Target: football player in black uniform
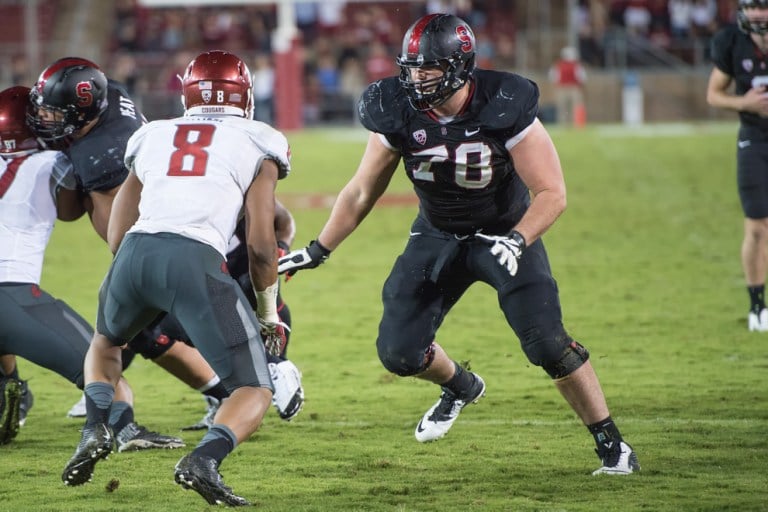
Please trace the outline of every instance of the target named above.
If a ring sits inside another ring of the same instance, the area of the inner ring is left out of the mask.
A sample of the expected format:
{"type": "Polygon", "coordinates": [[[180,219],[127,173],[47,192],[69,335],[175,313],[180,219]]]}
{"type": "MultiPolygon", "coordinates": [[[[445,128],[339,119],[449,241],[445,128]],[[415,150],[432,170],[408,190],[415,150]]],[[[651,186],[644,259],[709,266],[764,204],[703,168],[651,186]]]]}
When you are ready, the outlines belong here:
{"type": "Polygon", "coordinates": [[[724,27],[712,38],[711,53],[714,66],[710,74],[707,91],[707,101],[711,106],[739,112],[740,124],[737,143],[737,178],[739,195],[744,216],[744,235],[741,247],[741,262],[750,299],[750,309],[748,315],[748,327],[749,331],[768,332],[768,312],[765,301],[765,282],[768,269],[768,0],[740,0],[737,12],[737,24],[724,27]],[[735,94],[730,93],[730,85],[735,82],[735,94]]]}
{"type": "Polygon", "coordinates": [[[635,452],[623,439],[611,416],[587,351],[564,330],[558,293],[541,237],[566,207],[566,192],[559,157],[546,130],[537,118],[539,91],[533,82],[511,73],[475,69],[475,38],[470,27],[455,15],[429,14],[416,21],[406,32],[397,61],[401,74],[370,84],[359,102],[358,117],[371,134],[357,171],[338,196],[329,219],[316,240],[280,259],[279,271],[289,273],[318,266],[354,231],[383,193],[402,159],[421,205],[403,254],[397,259],[383,289],[383,312],[377,343],[379,359],[389,371],[401,376],[415,376],[442,386],[441,397],[419,422],[414,435],[420,443],[444,437],[465,405],[480,400],[486,389],[480,376],[461,367],[435,341],[435,334],[446,315],[470,285],[480,280],[495,288],[501,308],[530,362],[543,368],[593,435],[602,464],[593,474],[627,474],[640,470],[635,452]]]}

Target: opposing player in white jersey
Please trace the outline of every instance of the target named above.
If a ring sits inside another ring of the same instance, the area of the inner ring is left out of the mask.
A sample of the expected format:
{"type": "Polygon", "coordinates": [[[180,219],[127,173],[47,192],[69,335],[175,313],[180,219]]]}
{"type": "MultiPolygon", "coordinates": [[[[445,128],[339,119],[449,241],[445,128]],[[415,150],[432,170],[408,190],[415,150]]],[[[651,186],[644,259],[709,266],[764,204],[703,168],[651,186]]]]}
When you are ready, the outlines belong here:
{"type": "MultiPolygon", "coordinates": [[[[14,354],[57,373],[79,387],[83,387],[83,364],[94,329],[81,316],[64,302],[55,298],[40,288],[44,254],[56,220],[75,221],[86,212],[78,196],[74,175],[56,163],[61,153],[42,150],[24,122],[29,89],[17,85],[0,92],[0,354],[14,354]]],[[[0,414],[0,444],[7,443],[17,435],[20,423],[19,408],[22,399],[23,383],[11,375],[0,379],[3,396],[0,414]]],[[[116,392],[118,399],[132,403],[132,393],[124,379],[120,379],[116,392]]]]}
{"type": "Polygon", "coordinates": [[[276,305],[277,287],[277,247],[274,228],[275,186],[290,171],[288,142],[283,135],[265,124],[251,120],[252,105],[250,72],[242,60],[230,53],[212,50],[194,58],[182,78],[184,118],[151,122],[135,132],[128,142],[125,159],[130,172],[115,199],[108,225],[108,241],[116,256],[100,290],[96,331],[86,359],[86,396],[90,407],[81,441],[61,476],[66,484],[77,485],[90,480],[95,464],[112,451],[112,435],[105,424],[115,384],[121,373],[119,348],[163,311],[173,314],[232,394],[224,401],[200,444],[176,464],[175,481],[184,487],[196,490],[209,504],[222,503],[233,506],[250,504],[224,484],[218,470],[223,459],[241,442],[255,432],[271,402],[273,390],[262,336],[273,336],[279,323],[276,305]],[[241,212],[245,215],[249,272],[259,305],[255,315],[238,283],[230,276],[226,264],[227,247],[241,212]]]}

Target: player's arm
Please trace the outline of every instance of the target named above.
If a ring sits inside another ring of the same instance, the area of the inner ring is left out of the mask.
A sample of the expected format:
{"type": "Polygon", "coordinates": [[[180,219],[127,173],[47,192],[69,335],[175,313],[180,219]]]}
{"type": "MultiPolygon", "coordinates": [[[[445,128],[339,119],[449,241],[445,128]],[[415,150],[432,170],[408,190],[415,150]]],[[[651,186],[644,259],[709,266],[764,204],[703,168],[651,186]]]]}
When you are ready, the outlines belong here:
{"type": "Polygon", "coordinates": [[[289,210],[275,197],[275,220],[274,224],[275,234],[278,246],[285,251],[288,251],[293,243],[295,237],[296,227],[294,219],[289,210]]]}
{"type": "Polygon", "coordinates": [[[278,175],[277,165],[271,160],[264,159],[260,169],[247,191],[244,199],[246,246],[248,256],[250,277],[254,290],[258,293],[277,283],[277,244],[275,234],[275,203],[274,192],[278,175]]]}
{"type": "Polygon", "coordinates": [[[52,193],[55,199],[57,218],[63,221],[73,221],[78,219],[88,212],[90,205],[84,201],[87,195],[78,185],[78,184],[71,161],[62,153],[57,153],[52,161],[51,178],[51,185],[52,193]]]}
{"type": "Polygon", "coordinates": [[[509,150],[516,171],[530,191],[532,196],[531,205],[515,228],[525,239],[526,245],[530,245],[550,227],[564,210],[566,206],[566,189],[559,157],[550,136],[539,120],[535,119],[522,139],[509,150]]]}
{"type": "Polygon", "coordinates": [[[357,170],[355,174],[340,192],[335,202],[330,216],[318,237],[320,244],[330,251],[334,250],[342,241],[354,231],[371,210],[378,199],[384,192],[388,186],[400,160],[400,153],[389,148],[380,140],[380,134],[370,133],[367,146],[357,170]]]}
{"type": "Polygon", "coordinates": [[[98,191],[89,191],[89,197],[92,203],[92,210],[89,212],[92,224],[96,232],[106,241],[108,241],[108,224],[113,206],[113,202],[120,186],[118,186],[108,190],[98,191]]]}
{"type": "Polygon", "coordinates": [[[86,213],[86,208],[84,203],[82,194],[78,190],[64,189],[58,189],[56,202],[57,218],[63,221],[73,221],[78,219],[86,213]]]}
{"type": "Polygon", "coordinates": [[[708,82],[706,98],[708,104],[713,107],[737,111],[751,112],[764,116],[768,115],[768,93],[765,86],[754,87],[749,90],[743,95],[735,95],[729,90],[733,81],[732,77],[715,66],[712,70],[708,82]]]}
{"type": "Polygon", "coordinates": [[[121,186],[114,189],[116,193],[113,201],[110,199],[110,214],[108,218],[107,232],[105,237],[113,254],[116,252],[126,233],[133,224],[138,220],[139,214],[139,200],[143,186],[135,173],[131,172],[121,186]]]}

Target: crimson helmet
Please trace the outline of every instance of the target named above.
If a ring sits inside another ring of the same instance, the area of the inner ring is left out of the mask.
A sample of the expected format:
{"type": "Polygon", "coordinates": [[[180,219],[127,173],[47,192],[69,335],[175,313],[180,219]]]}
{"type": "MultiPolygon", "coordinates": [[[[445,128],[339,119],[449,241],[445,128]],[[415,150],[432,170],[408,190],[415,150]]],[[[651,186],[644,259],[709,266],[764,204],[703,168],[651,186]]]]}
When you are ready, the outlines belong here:
{"type": "Polygon", "coordinates": [[[200,54],[191,61],[182,78],[182,103],[186,111],[186,115],[203,114],[225,114],[251,118],[253,113],[252,83],[250,71],[245,63],[237,56],[229,52],[216,50],[200,54]]]}
{"type": "Polygon", "coordinates": [[[401,52],[396,61],[401,70],[400,83],[406,89],[412,107],[418,110],[429,110],[442,104],[467,82],[475,69],[475,37],[469,25],[459,17],[447,14],[428,14],[417,20],[406,32],[403,39],[401,52]],[[440,77],[423,81],[414,81],[410,72],[411,68],[434,67],[444,70],[440,77]]]}
{"type": "Polygon", "coordinates": [[[50,145],[68,144],[75,133],[100,115],[107,107],[107,78],[97,65],[86,59],[75,57],[68,57],[57,60],[42,71],[29,96],[30,102],[27,119],[27,123],[35,135],[50,145]],[[49,115],[48,120],[42,116],[43,111],[49,115]]]}
{"type": "Polygon", "coordinates": [[[26,124],[26,113],[30,89],[22,86],[14,86],[0,92],[0,155],[13,154],[19,152],[39,149],[37,141],[26,124]]]}
{"type": "Polygon", "coordinates": [[[740,29],[746,33],[752,33],[760,35],[768,34],[768,16],[764,16],[758,19],[754,18],[750,19],[745,13],[745,9],[753,8],[768,9],[768,0],[739,0],[737,12],[737,23],[740,29]]]}

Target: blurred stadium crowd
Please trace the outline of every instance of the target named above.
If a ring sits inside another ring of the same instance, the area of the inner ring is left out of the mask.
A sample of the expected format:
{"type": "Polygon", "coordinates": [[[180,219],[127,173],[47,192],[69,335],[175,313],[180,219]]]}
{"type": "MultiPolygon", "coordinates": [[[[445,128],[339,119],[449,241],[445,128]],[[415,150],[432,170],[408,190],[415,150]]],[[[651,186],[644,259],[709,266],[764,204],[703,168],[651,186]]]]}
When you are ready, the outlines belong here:
{"type": "MultiPolygon", "coordinates": [[[[348,0],[325,0],[295,3],[295,17],[302,49],[303,75],[302,116],[306,125],[333,122],[354,122],[353,104],[368,82],[397,73],[394,62],[404,30],[412,20],[427,12],[448,12],[464,17],[476,30],[479,67],[544,72],[564,44],[577,44],[583,63],[593,70],[618,69],[648,66],[708,67],[708,41],[720,26],[734,21],[738,0],[577,0],[571,1],[447,0],[367,2],[348,0]],[[549,43],[549,55],[530,51],[531,36],[518,37],[521,33],[549,32],[554,32],[549,43]],[[532,56],[521,61],[520,54],[532,56]]],[[[110,35],[100,58],[93,56],[110,76],[125,83],[150,119],[178,115],[182,107],[176,99],[180,92],[179,74],[194,55],[201,50],[222,48],[236,53],[249,63],[253,73],[257,116],[266,121],[273,120],[274,62],[272,34],[278,22],[276,4],[172,7],[147,7],[138,0],[113,0],[110,35]]],[[[38,70],[31,69],[22,51],[9,55],[9,64],[0,76],[2,86],[32,83],[38,70]]],[[[59,0],[39,0],[42,15],[51,17],[64,6],[59,0]]],[[[0,1],[0,10],[8,14],[10,7],[24,2],[0,1]]],[[[11,37],[0,25],[0,39],[11,37]]],[[[14,23],[4,15],[2,25],[14,23]]],[[[48,23],[44,20],[39,24],[44,30],[48,23]]]]}

